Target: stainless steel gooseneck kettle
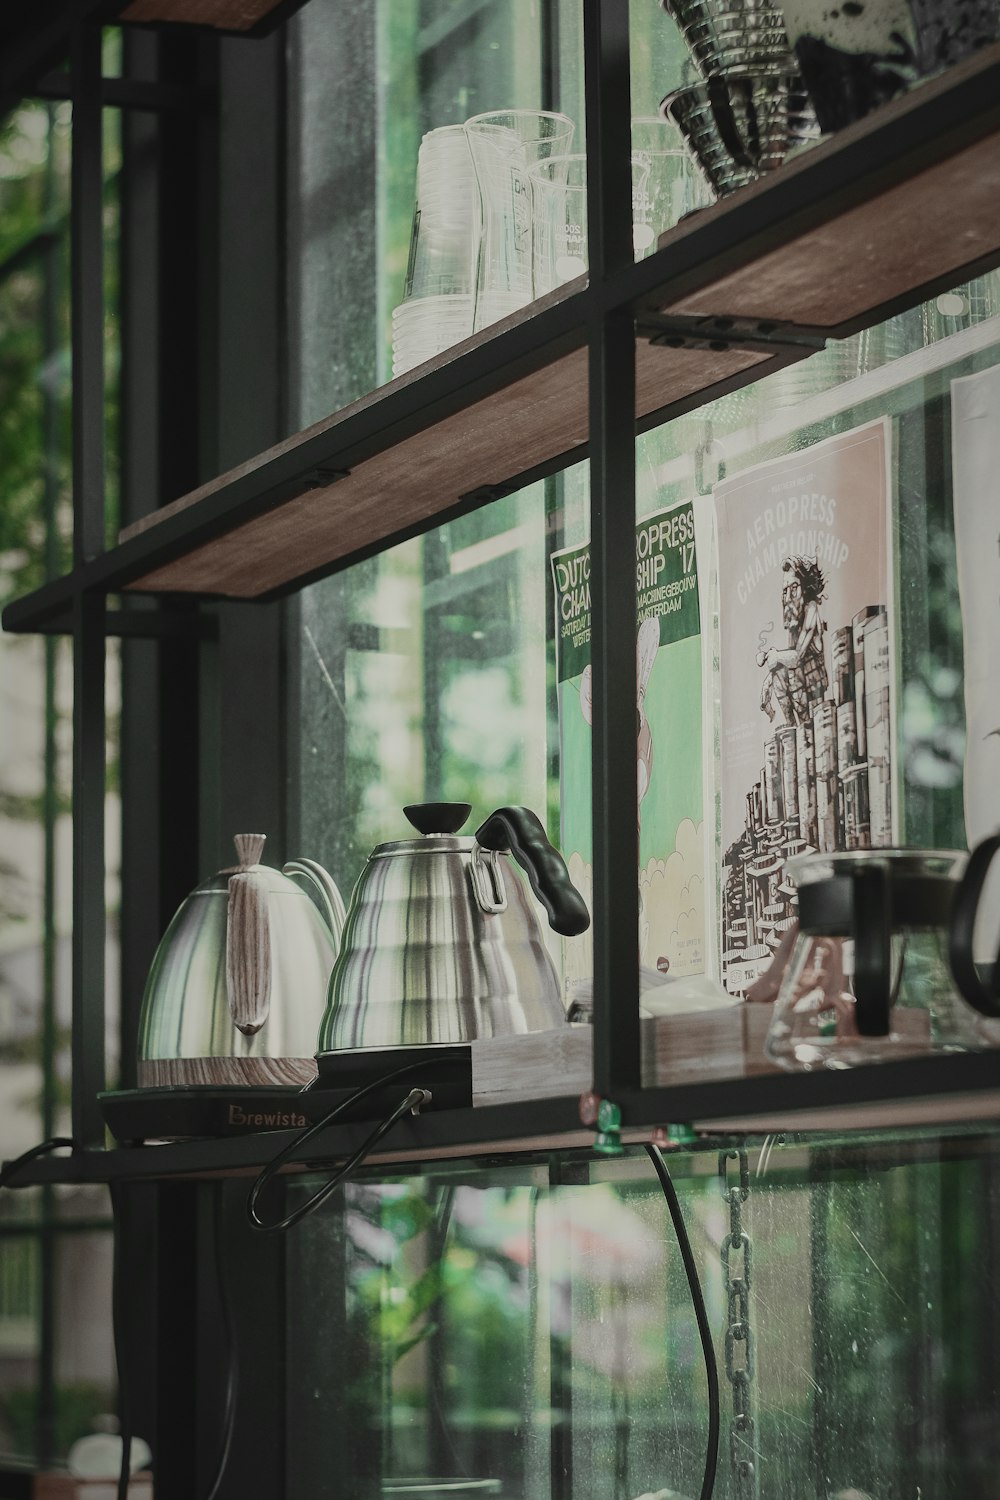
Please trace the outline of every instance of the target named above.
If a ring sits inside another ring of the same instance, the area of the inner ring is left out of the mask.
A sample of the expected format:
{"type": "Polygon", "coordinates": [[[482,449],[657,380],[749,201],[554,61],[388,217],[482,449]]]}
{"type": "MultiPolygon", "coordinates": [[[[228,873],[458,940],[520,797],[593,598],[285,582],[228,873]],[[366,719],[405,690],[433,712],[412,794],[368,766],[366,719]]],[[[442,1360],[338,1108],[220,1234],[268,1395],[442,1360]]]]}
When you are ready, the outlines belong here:
{"type": "Polygon", "coordinates": [[[456,835],[472,810],[468,804],[409,805],[403,811],[422,837],[380,844],[372,853],[351,897],[340,953],[330,978],[328,1005],[320,1033],[319,1054],[334,1050],[460,1043],[486,1037],[551,1029],[566,1023],[558,978],[533,903],[509,857],[522,867],[555,932],[574,936],[589,927],[589,911],[536,815],[527,808],[505,807],[491,814],[471,838],[456,835]]]}
{"type": "Polygon", "coordinates": [[[307,859],[291,861],[281,871],[260,864],[265,836],[249,833],[235,838],[239,863],[208,878],[183,901],[160,942],[147,978],[140,1021],[138,1079],[140,1086],[189,1085],[304,1084],[316,1077],[316,1040],[345,913],[337,886],[323,867],[307,859]]]}

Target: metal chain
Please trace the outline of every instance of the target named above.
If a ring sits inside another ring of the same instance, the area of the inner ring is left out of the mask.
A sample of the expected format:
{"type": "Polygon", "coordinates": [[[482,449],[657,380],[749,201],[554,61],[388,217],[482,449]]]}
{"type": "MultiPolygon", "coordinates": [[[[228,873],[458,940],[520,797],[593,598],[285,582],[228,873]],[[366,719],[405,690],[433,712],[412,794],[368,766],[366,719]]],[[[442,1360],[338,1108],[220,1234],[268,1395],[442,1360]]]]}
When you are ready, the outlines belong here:
{"type": "Polygon", "coordinates": [[[743,1223],[743,1207],[749,1197],[750,1183],[747,1153],[741,1148],[719,1152],[718,1168],[722,1197],[729,1207],[730,1225],[721,1245],[720,1256],[727,1303],[727,1325],[725,1335],[725,1370],[732,1389],[733,1414],[730,1426],[729,1442],[735,1500],[758,1500],[758,1483],[751,1385],[754,1375],[754,1342],[750,1319],[750,1294],[752,1282],[752,1245],[743,1223]],[[739,1165],[739,1183],[729,1182],[729,1161],[737,1161],[739,1165]]]}

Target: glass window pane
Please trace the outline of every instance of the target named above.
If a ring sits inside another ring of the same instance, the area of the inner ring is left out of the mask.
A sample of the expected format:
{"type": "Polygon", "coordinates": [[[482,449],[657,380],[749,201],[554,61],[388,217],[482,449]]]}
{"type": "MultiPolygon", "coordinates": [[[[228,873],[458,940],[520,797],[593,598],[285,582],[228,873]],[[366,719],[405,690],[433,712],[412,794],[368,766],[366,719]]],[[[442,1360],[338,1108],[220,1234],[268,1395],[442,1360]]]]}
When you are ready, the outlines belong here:
{"type": "Polygon", "coordinates": [[[117,1382],[114,1353],[111,1298],[112,1240],[110,1233],[60,1233],[55,1240],[54,1260],[55,1336],[54,1363],[55,1457],[64,1459],[71,1445],[96,1429],[100,1416],[113,1416],[117,1409],[117,1382]]]}
{"type": "MultiPolygon", "coordinates": [[[[6,1147],[12,1156],[65,1123],[62,1111],[68,1103],[68,885],[69,823],[67,815],[71,675],[66,642],[7,636],[0,647],[0,688],[4,734],[0,752],[0,817],[3,852],[0,874],[0,1026],[7,1118],[6,1147]]],[[[69,528],[69,441],[68,264],[64,239],[68,184],[68,110],[64,107],[24,106],[0,126],[0,182],[5,258],[0,258],[0,456],[5,499],[0,516],[0,599],[4,601],[40,584],[66,565],[69,528]]]]}
{"type": "MultiPolygon", "coordinates": [[[[0,644],[0,1109],[4,1158],[10,1158],[50,1135],[70,1133],[72,648],[69,639],[4,636],[0,644]]],[[[0,602],[5,603],[64,570],[69,564],[71,529],[68,183],[70,110],[61,106],[24,106],[0,125],[0,467],[5,499],[0,511],[0,602]]],[[[110,1304],[111,1239],[105,1189],[4,1192],[0,1210],[0,1342],[0,1447],[8,1455],[51,1463],[90,1428],[94,1415],[114,1408],[110,1304]],[[66,1236],[55,1226],[66,1217],[78,1222],[81,1233],[66,1236]]],[[[108,493],[114,502],[117,390],[116,183],[108,199],[108,493]]],[[[117,791],[113,774],[109,790],[109,908],[117,912],[117,791]]],[[[118,706],[116,645],[109,651],[109,727],[114,765],[118,706]]],[[[116,171],[114,119],[107,133],[109,180],[116,171]]],[[[117,1058],[116,1004],[108,1007],[112,1059],[117,1058]]],[[[109,946],[108,977],[115,993],[115,949],[109,946]]],[[[108,510],[112,538],[118,525],[108,510]]]]}
{"type": "MultiPolygon", "coordinates": [[[[969,738],[966,716],[987,714],[995,693],[979,668],[968,674],[969,651],[976,652],[993,603],[987,558],[994,543],[971,478],[987,428],[963,418],[970,398],[990,409],[989,376],[1000,348],[1000,282],[994,272],[957,288],[650,433],[640,442],[638,484],[662,507],[692,504],[697,533],[703,688],[695,695],[677,670],[670,680],[700,727],[704,771],[704,909],[685,901],[704,937],[703,994],[716,993],[720,1014],[683,1023],[703,1074],[774,1065],[763,1057],[768,1007],[725,1011],[725,995],[738,1000],[768,968],[797,913],[794,884],[783,877],[784,861],[796,853],[901,843],[913,848],[964,849],[995,825],[995,801],[985,769],[988,725],[969,738]],[[796,556],[815,562],[822,574],[822,647],[806,718],[795,698],[794,648],[803,627],[782,591],[796,556]],[[892,651],[884,714],[865,684],[858,632],[880,610],[892,651]],[[971,574],[971,547],[982,560],[971,574]]],[[[690,983],[643,994],[643,1005],[660,1019],[645,1041],[658,1050],[663,1081],[671,1080],[667,1032],[694,1003],[690,983]]]]}
{"type": "MultiPolygon", "coordinates": [[[[474,321],[467,285],[478,245],[479,187],[461,128],[466,120],[491,111],[561,111],[574,129],[573,150],[583,149],[580,9],[564,0],[495,0],[469,6],[448,0],[381,0],[369,7],[340,7],[330,0],[314,0],[292,23],[290,134],[291,210],[289,224],[293,421],[303,427],[385,381],[471,333],[474,321]],[[444,302],[408,308],[393,349],[394,309],[418,297],[420,270],[414,257],[419,242],[435,262],[422,295],[443,295],[444,302]],[[452,134],[426,146],[424,203],[418,203],[418,157],[429,133],[447,130],[452,134]],[[329,87],[349,58],[353,83],[349,91],[329,87]]],[[[523,273],[512,308],[532,300],[530,241],[524,207],[506,250],[523,273]]],[[[527,202],[526,165],[517,182],[519,201],[527,202]]]]}
{"type": "MultiPolygon", "coordinates": [[[[709,1405],[705,1359],[675,1228],[646,1152],[632,1148],[617,1162],[560,1154],[536,1161],[438,1166],[420,1175],[354,1184],[297,1229],[289,1240],[289,1343],[295,1436],[289,1447],[292,1488],[347,1453],[361,1495],[439,1494],[445,1478],[461,1493],[549,1497],[700,1493],[706,1461],[709,1405]]],[[[736,1148],[671,1152],[668,1161],[702,1291],[719,1377],[721,1429],[715,1495],[736,1500],[748,1493],[900,1499],[918,1493],[989,1500],[997,1455],[991,1415],[997,1396],[996,1299],[988,1273],[995,1241],[996,1134],[964,1131],[937,1138],[924,1133],[757,1137],[736,1148]]],[[[312,1188],[306,1181],[289,1187],[289,1207],[312,1188]]]]}

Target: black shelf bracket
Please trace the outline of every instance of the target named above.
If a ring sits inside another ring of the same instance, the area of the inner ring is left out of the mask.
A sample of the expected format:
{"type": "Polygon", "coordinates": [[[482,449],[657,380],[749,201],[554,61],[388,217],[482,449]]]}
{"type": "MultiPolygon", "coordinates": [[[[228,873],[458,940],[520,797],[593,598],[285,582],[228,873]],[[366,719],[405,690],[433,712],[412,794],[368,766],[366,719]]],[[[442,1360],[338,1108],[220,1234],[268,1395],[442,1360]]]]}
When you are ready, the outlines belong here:
{"type": "Polygon", "coordinates": [[[636,320],[636,334],[653,345],[660,345],[675,349],[704,349],[721,352],[734,347],[769,353],[792,351],[804,354],[825,348],[827,336],[824,331],[766,319],[742,318],[727,316],[710,316],[666,315],[644,313],[636,320]]]}
{"type": "Polygon", "coordinates": [[[505,497],[520,487],[517,481],[505,483],[491,484],[483,484],[459,496],[459,503],[464,506],[478,506],[488,504],[505,497]]]}
{"type": "Polygon", "coordinates": [[[302,482],[305,489],[320,489],[325,488],[349,477],[351,473],[350,468],[342,468],[318,466],[305,475],[302,482]]]}

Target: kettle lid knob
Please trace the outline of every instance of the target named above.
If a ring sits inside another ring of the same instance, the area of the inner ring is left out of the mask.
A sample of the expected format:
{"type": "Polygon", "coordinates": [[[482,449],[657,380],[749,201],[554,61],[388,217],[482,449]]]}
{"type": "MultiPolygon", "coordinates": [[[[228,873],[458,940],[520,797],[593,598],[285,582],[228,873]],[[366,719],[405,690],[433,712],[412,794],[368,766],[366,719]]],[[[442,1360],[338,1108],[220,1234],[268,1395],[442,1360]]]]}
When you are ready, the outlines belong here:
{"type": "Polygon", "coordinates": [[[260,834],[238,834],[233,837],[240,868],[246,868],[260,863],[261,857],[266,839],[266,835],[260,834]]]}
{"type": "Polygon", "coordinates": [[[439,802],[404,806],[403,812],[410,823],[421,833],[427,835],[447,835],[456,833],[469,818],[471,811],[471,805],[466,803],[452,803],[439,802]]]}

